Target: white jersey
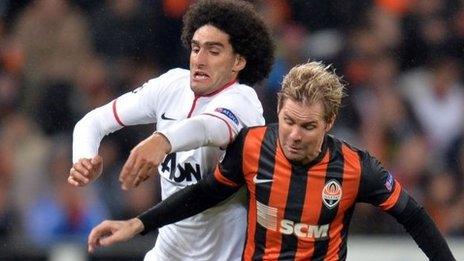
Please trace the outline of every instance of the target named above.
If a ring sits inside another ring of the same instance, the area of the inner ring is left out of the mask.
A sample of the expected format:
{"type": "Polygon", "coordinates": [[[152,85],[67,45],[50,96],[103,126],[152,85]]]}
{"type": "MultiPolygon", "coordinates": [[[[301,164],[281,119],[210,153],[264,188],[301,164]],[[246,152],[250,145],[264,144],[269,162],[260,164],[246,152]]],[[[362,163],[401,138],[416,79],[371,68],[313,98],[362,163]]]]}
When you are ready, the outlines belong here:
{"type": "MultiPolygon", "coordinates": [[[[111,117],[100,117],[102,121],[107,121],[91,135],[77,135],[75,130],[74,139],[80,142],[73,142],[73,161],[83,157],[92,157],[96,155],[101,138],[107,134],[128,125],[147,123],[156,123],[157,130],[169,137],[169,129],[185,119],[201,115],[208,115],[226,123],[229,133],[229,140],[223,144],[228,144],[239,130],[246,126],[264,125],[263,110],[255,91],[250,87],[236,82],[226,86],[210,95],[202,96],[196,96],[190,88],[190,71],[182,69],[173,69],[157,78],[153,79],[134,91],[121,96],[109,104],[102,107],[111,117]]],[[[185,220],[160,228],[155,247],[146,255],[145,260],[241,260],[245,236],[245,231],[247,222],[246,211],[240,199],[242,195],[238,193],[217,206],[185,220]]],[[[193,150],[183,151],[181,147],[175,152],[168,155],[158,169],[161,176],[162,198],[164,199],[179,190],[198,181],[205,175],[211,174],[218,162],[224,157],[225,150],[215,146],[204,146],[193,150]]],[[[75,129],[85,127],[78,124],[75,129]]]]}

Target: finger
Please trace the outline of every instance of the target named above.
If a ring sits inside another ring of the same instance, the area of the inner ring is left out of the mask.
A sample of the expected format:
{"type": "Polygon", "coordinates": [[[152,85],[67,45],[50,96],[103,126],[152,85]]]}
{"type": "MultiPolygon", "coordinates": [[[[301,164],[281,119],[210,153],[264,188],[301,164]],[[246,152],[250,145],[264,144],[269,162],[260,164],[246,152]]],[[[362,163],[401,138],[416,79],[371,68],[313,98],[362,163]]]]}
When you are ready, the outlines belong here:
{"type": "Polygon", "coordinates": [[[139,182],[135,185],[136,187],[141,183],[145,181],[149,178],[151,177],[149,176],[155,176],[157,173],[157,168],[155,167],[151,167],[153,168],[149,168],[147,172],[147,175],[142,176],[139,178],[139,182]]]}
{"type": "Polygon", "coordinates": [[[119,181],[122,182],[123,182],[132,171],[134,163],[135,163],[136,155],[132,153],[131,153],[123,166],[120,174],[119,181]]]}
{"type": "Polygon", "coordinates": [[[68,180],[68,183],[74,186],[78,186],[76,187],[82,186],[82,184],[75,180],[74,180],[72,176],[69,176],[67,182],[68,180]]]}
{"type": "Polygon", "coordinates": [[[122,238],[116,233],[114,234],[109,235],[111,236],[104,237],[99,239],[98,244],[103,247],[109,246],[115,243],[122,241],[122,238]]]}
{"type": "Polygon", "coordinates": [[[133,186],[136,187],[143,181],[145,181],[149,176],[149,172],[152,167],[153,166],[149,163],[147,163],[142,166],[135,179],[134,180],[133,186]]]}
{"type": "Polygon", "coordinates": [[[70,177],[74,180],[84,185],[89,183],[89,178],[88,178],[80,173],[73,168],[71,168],[70,173],[70,177]]]}
{"type": "Polygon", "coordinates": [[[89,169],[85,166],[79,162],[74,164],[73,165],[71,169],[72,170],[73,170],[84,176],[89,176],[90,174],[89,169]]]}
{"type": "Polygon", "coordinates": [[[89,252],[93,252],[98,246],[99,239],[101,236],[101,225],[103,224],[100,224],[91,231],[88,237],[88,250],[89,252]]]}
{"type": "Polygon", "coordinates": [[[150,176],[147,176],[143,178],[142,182],[146,181],[150,176]]]}
{"type": "Polygon", "coordinates": [[[88,252],[93,253],[97,247],[101,246],[97,244],[99,243],[90,243],[89,241],[88,246],[88,252]]]}
{"type": "Polygon", "coordinates": [[[93,167],[93,165],[92,165],[90,160],[86,159],[81,159],[77,162],[81,163],[81,165],[83,165],[87,170],[91,170],[93,167]]]}
{"type": "Polygon", "coordinates": [[[136,160],[136,161],[133,166],[131,171],[126,177],[124,181],[123,179],[123,188],[129,189],[128,188],[134,187],[136,177],[140,171],[144,166],[146,164],[145,161],[140,160],[136,160]]]}
{"type": "Polygon", "coordinates": [[[95,166],[101,164],[103,159],[102,158],[100,155],[97,155],[91,159],[90,163],[95,166]]]}

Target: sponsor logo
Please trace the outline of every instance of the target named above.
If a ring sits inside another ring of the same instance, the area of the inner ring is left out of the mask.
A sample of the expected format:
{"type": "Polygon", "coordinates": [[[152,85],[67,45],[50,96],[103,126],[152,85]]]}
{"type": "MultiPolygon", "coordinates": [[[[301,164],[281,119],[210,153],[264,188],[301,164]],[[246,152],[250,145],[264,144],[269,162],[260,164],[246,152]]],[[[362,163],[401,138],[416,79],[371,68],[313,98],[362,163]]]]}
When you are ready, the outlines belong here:
{"type": "Polygon", "coordinates": [[[328,238],[329,224],[319,225],[311,225],[303,223],[296,223],[290,220],[286,219],[282,219],[280,223],[280,227],[279,231],[283,234],[289,235],[293,234],[300,238],[306,238],[323,239],[328,238]]]}
{"type": "Polygon", "coordinates": [[[384,186],[385,184],[386,189],[390,192],[391,192],[393,187],[394,181],[393,177],[388,171],[388,175],[387,177],[384,186]]]}
{"type": "Polygon", "coordinates": [[[231,120],[237,125],[239,124],[237,117],[232,113],[233,112],[229,110],[224,108],[216,108],[215,111],[225,115],[226,116],[231,120]]]}
{"type": "Polygon", "coordinates": [[[201,180],[202,176],[200,166],[198,163],[193,163],[193,165],[189,162],[183,162],[183,164],[178,164],[176,158],[176,153],[172,153],[167,155],[163,163],[161,163],[161,170],[164,174],[164,172],[169,172],[169,179],[173,181],[178,183],[186,181],[191,183],[194,179],[197,181],[201,180]]]}
{"type": "Polygon", "coordinates": [[[177,119],[171,118],[166,116],[164,112],[161,116],[161,119],[166,120],[174,120],[174,121],[177,119]]]}
{"type": "Polygon", "coordinates": [[[273,181],[272,179],[258,179],[257,174],[255,174],[253,178],[253,182],[256,184],[265,183],[269,183],[273,181]]]}
{"type": "Polygon", "coordinates": [[[273,231],[277,231],[277,215],[278,209],[273,207],[268,206],[259,202],[260,201],[256,201],[257,203],[257,220],[258,224],[259,224],[265,228],[269,229],[273,231]]]}
{"type": "Polygon", "coordinates": [[[277,213],[278,215],[278,209],[273,207],[268,206],[256,201],[257,205],[257,223],[263,227],[270,230],[279,232],[286,235],[292,235],[302,238],[324,239],[328,238],[329,224],[319,225],[312,225],[304,223],[299,223],[286,219],[282,219],[278,223],[277,213]]]}
{"type": "Polygon", "coordinates": [[[324,187],[322,191],[322,196],[323,202],[326,207],[330,209],[337,205],[339,202],[342,196],[342,190],[340,185],[338,181],[337,181],[333,179],[327,182],[324,187]]]}

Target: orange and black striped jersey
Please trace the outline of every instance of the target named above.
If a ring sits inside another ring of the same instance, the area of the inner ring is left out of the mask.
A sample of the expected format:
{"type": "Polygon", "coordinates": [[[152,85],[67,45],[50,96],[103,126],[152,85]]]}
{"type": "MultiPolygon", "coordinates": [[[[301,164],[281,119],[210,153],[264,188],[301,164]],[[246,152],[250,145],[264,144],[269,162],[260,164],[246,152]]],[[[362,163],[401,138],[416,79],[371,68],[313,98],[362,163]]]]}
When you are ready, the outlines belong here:
{"type": "Polygon", "coordinates": [[[326,135],[320,155],[307,165],[296,165],[287,160],[278,141],[278,127],[276,123],[265,127],[250,128],[237,137],[236,141],[228,150],[225,158],[213,174],[217,181],[226,185],[238,187],[245,184],[248,190],[248,217],[247,238],[243,258],[249,260],[345,260],[347,251],[347,237],[349,224],[356,202],[367,202],[377,206],[384,210],[388,210],[396,205],[405,205],[408,199],[407,193],[401,193],[402,188],[374,157],[339,140],[330,135],[326,135]]]}
{"type": "Polygon", "coordinates": [[[367,202],[379,207],[395,217],[412,237],[430,260],[455,260],[446,242],[427,212],[415,202],[392,176],[373,156],[329,135],[325,136],[320,155],[311,162],[305,165],[293,164],[286,159],[278,142],[278,126],[274,124],[264,127],[256,127],[242,130],[228,148],[224,159],[212,175],[207,175],[197,183],[175,193],[138,217],[144,225],[144,233],[197,214],[227,199],[245,184],[248,191],[248,221],[245,247],[242,259],[247,260],[322,260],[326,261],[345,260],[347,255],[347,240],[349,224],[356,202],[367,202]]]}

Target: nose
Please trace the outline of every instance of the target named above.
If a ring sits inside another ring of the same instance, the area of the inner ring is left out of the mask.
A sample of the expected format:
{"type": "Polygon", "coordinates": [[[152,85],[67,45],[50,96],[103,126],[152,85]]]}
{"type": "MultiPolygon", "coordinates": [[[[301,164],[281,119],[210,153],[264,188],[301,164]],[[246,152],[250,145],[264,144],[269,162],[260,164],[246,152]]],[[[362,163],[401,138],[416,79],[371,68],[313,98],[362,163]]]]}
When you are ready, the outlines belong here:
{"type": "Polygon", "coordinates": [[[205,50],[204,49],[200,49],[197,53],[193,53],[193,59],[192,59],[194,63],[197,67],[204,67],[202,66],[206,65],[206,60],[207,54],[205,50]]]}
{"type": "Polygon", "coordinates": [[[290,132],[289,138],[293,141],[296,142],[301,141],[302,137],[300,128],[297,126],[292,126],[292,128],[290,132]]]}

